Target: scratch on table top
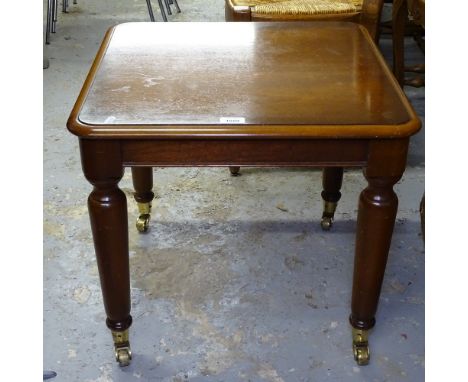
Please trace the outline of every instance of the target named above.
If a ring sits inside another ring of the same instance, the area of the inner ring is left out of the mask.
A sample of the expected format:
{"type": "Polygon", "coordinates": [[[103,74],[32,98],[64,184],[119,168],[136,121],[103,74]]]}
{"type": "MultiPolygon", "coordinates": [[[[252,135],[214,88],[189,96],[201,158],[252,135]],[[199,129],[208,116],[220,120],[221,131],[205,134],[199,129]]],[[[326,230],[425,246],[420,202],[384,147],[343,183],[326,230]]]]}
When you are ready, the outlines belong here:
{"type": "Polygon", "coordinates": [[[113,89],[110,90],[113,92],[123,92],[128,93],[130,91],[131,87],[131,86],[126,85],[128,86],[123,86],[119,88],[113,89]]]}

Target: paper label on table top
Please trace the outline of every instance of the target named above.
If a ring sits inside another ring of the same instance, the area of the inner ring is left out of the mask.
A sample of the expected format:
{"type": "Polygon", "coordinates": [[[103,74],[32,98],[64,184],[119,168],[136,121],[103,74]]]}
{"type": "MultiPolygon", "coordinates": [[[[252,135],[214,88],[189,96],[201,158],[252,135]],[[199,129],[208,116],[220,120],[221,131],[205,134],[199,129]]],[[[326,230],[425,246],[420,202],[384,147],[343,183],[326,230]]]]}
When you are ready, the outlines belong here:
{"type": "Polygon", "coordinates": [[[227,124],[244,124],[245,122],[245,118],[243,117],[220,117],[220,123],[227,124]]]}

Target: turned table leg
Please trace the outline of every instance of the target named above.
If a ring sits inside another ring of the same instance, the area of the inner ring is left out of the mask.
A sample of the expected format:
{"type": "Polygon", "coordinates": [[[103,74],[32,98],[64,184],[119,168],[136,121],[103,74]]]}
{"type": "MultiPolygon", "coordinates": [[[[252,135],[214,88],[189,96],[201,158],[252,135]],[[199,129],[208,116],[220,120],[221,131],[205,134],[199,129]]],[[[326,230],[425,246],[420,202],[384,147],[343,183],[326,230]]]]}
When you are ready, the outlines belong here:
{"type": "Polygon", "coordinates": [[[88,199],[88,207],[103,297],[104,305],[107,317],[106,322],[107,326],[112,332],[114,343],[116,359],[122,367],[129,364],[131,359],[131,353],[128,335],[128,330],[132,322],[130,311],[131,304],[130,297],[130,288],[127,208],[126,197],[123,191],[118,188],[118,183],[123,175],[123,168],[120,161],[120,151],[117,145],[112,142],[100,141],[81,141],[80,143],[83,169],[86,177],[93,187],[88,199]]]}
{"type": "Polygon", "coordinates": [[[402,139],[374,141],[369,144],[368,164],[363,173],[369,185],[360,193],[358,212],[354,268],[350,322],[353,329],[353,347],[355,359],[359,365],[366,365],[369,361],[368,331],[375,325],[375,318],[395,221],[398,203],[398,198],[392,188],[403,174],[405,168],[409,141],[406,137],[402,139]]]}
{"type": "Polygon", "coordinates": [[[134,197],[138,205],[139,213],[140,214],[136,222],[136,227],[139,232],[143,233],[148,231],[152,204],[151,203],[154,197],[154,194],[152,190],[153,186],[153,171],[152,167],[132,167],[132,175],[133,185],[135,190],[134,197]]]}
{"type": "Polygon", "coordinates": [[[375,315],[377,308],[383,279],[397,210],[398,200],[392,186],[398,181],[399,177],[370,177],[366,175],[368,186],[360,195],[357,223],[357,228],[352,297],[352,312],[350,318],[350,322],[353,328],[353,348],[356,361],[361,365],[367,364],[369,360],[368,332],[375,324],[375,315]]]}
{"type": "Polygon", "coordinates": [[[332,227],[333,223],[334,215],[338,202],[341,198],[341,194],[340,190],[342,185],[343,173],[343,167],[331,167],[329,168],[324,168],[323,171],[322,180],[323,190],[321,194],[322,198],[324,202],[324,208],[322,216],[321,224],[322,230],[328,230],[332,227]]]}

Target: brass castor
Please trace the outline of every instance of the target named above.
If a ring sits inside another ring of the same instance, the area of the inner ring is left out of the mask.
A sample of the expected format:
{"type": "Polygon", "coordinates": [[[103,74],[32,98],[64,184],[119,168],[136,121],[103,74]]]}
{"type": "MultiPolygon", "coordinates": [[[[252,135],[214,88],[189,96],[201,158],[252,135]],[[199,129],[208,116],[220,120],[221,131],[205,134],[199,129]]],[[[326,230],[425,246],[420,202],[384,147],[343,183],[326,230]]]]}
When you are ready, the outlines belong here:
{"type": "Polygon", "coordinates": [[[124,367],[130,365],[132,357],[130,348],[116,348],[115,353],[116,357],[116,361],[118,362],[120,367],[124,367]]]}
{"type": "Polygon", "coordinates": [[[322,216],[321,224],[322,230],[326,231],[330,230],[333,224],[333,220],[335,211],[338,203],[334,202],[324,201],[324,208],[322,216]]]}
{"type": "Polygon", "coordinates": [[[149,228],[150,216],[149,214],[141,214],[138,218],[136,222],[136,226],[137,230],[141,233],[145,233],[147,232],[149,228]]]}
{"type": "Polygon", "coordinates": [[[333,217],[323,216],[321,222],[321,224],[322,230],[326,231],[330,230],[333,224],[333,217]]]}
{"type": "Polygon", "coordinates": [[[128,330],[122,331],[112,331],[112,334],[114,342],[114,348],[116,360],[119,364],[120,367],[124,367],[129,365],[131,363],[132,355],[129,342],[129,335],[128,330]]]}
{"type": "Polygon", "coordinates": [[[353,334],[353,348],[354,358],[358,365],[361,366],[369,364],[370,356],[369,346],[368,341],[368,330],[365,330],[353,328],[352,330],[353,334]]]}
{"type": "Polygon", "coordinates": [[[229,167],[230,172],[232,176],[239,176],[240,174],[240,167],[231,167],[233,166],[229,167]]]}
{"type": "Polygon", "coordinates": [[[138,205],[139,212],[140,214],[136,222],[136,227],[139,233],[145,233],[148,231],[149,227],[150,218],[151,204],[150,202],[146,203],[137,203],[138,205]]]}

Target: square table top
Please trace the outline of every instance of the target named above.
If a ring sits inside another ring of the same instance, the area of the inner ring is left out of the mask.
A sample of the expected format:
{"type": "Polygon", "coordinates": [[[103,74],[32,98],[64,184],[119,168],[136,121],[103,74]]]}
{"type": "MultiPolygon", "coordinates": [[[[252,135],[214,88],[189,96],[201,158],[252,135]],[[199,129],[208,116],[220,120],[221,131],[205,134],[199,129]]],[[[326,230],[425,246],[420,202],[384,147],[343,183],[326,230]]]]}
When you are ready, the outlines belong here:
{"type": "Polygon", "coordinates": [[[334,137],[381,138],[402,137],[415,134],[421,123],[365,28],[353,22],[322,22],[190,23],[127,23],[111,28],[107,33],[67,124],[70,131],[80,137],[135,138],[240,137],[311,138],[334,137]]]}

